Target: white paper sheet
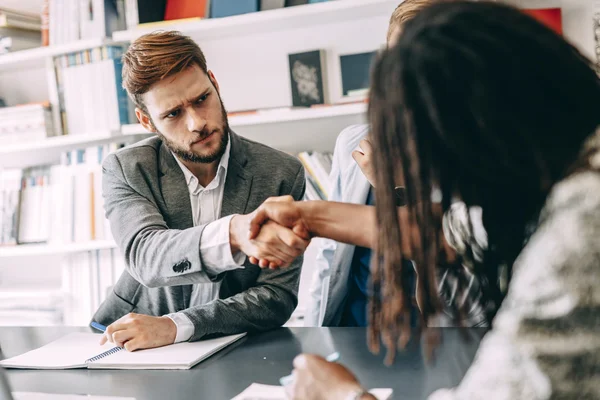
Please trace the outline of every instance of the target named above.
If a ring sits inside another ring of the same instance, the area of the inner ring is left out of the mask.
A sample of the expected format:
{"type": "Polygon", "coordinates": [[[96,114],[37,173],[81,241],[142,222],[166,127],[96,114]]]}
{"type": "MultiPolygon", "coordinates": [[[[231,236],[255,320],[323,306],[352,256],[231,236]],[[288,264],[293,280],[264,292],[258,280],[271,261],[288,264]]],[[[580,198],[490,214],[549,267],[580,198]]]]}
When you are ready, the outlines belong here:
{"type": "MultiPolygon", "coordinates": [[[[287,400],[284,387],[280,386],[276,386],[253,383],[240,394],[232,399],[230,400],[287,400]]],[[[393,389],[373,389],[369,392],[379,400],[390,400],[393,393],[393,389]]]]}

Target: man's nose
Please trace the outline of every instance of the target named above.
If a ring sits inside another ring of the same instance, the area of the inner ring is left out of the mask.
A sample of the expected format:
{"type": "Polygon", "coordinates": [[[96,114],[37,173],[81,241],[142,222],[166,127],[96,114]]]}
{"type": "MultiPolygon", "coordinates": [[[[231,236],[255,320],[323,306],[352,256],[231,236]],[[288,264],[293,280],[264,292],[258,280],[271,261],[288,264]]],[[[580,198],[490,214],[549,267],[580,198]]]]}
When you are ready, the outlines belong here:
{"type": "Polygon", "coordinates": [[[188,113],[187,122],[187,127],[190,132],[194,132],[195,131],[199,132],[203,130],[206,125],[206,120],[200,113],[195,110],[193,110],[188,113]]]}

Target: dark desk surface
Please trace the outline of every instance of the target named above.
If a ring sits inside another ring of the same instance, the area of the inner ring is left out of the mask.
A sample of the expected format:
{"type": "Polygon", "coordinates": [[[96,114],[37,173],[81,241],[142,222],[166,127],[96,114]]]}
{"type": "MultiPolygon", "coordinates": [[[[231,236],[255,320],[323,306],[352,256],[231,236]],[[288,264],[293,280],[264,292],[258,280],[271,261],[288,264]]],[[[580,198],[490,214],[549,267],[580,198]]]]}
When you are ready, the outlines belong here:
{"type": "MultiPolygon", "coordinates": [[[[432,365],[424,361],[423,352],[416,340],[410,343],[405,351],[399,353],[393,366],[388,368],[383,365],[383,354],[376,356],[369,352],[366,345],[366,330],[361,328],[282,328],[270,332],[246,337],[190,370],[185,371],[76,370],[46,371],[26,370],[8,370],[8,377],[14,391],[123,396],[134,397],[138,400],[211,399],[230,399],[238,394],[253,382],[276,385],[280,377],[290,372],[293,358],[302,351],[326,355],[338,350],[341,354],[341,363],[349,367],[366,387],[390,387],[394,389],[394,399],[405,399],[416,400],[424,398],[435,389],[457,385],[471,363],[484,330],[469,330],[470,340],[464,341],[457,329],[441,329],[442,344],[437,350],[437,359],[432,365]]],[[[73,331],[90,331],[86,328],[64,327],[38,328],[0,327],[0,347],[7,358],[38,347],[73,331]]]]}

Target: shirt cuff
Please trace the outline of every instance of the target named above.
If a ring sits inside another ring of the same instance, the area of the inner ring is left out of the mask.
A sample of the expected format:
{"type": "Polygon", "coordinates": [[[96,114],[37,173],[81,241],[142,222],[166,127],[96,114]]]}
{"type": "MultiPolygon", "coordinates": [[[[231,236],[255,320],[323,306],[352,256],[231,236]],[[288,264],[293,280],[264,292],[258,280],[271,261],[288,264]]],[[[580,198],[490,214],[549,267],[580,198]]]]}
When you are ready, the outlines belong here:
{"type": "Polygon", "coordinates": [[[180,342],[187,341],[193,336],[195,329],[194,325],[191,321],[185,314],[179,312],[165,315],[169,318],[175,323],[176,327],[176,337],[174,343],[178,343],[180,342]]]}
{"type": "Polygon", "coordinates": [[[233,214],[210,223],[204,228],[200,241],[200,254],[205,271],[212,276],[216,276],[222,273],[230,270],[242,268],[247,256],[240,251],[233,255],[231,251],[229,229],[231,220],[234,216],[233,214]]]}

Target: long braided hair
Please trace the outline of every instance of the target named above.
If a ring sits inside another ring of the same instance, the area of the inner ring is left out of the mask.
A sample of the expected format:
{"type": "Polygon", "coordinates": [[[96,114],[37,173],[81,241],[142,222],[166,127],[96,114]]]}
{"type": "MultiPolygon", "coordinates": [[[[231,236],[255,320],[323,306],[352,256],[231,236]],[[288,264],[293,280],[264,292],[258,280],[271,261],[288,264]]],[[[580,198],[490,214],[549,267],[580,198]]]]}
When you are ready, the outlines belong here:
{"type": "Polygon", "coordinates": [[[381,54],[373,69],[369,113],[375,156],[378,239],[373,258],[369,312],[369,343],[372,351],[378,351],[381,339],[388,350],[388,362],[392,361],[397,347],[405,344],[410,333],[409,324],[410,301],[409,284],[402,270],[402,259],[413,259],[417,269],[417,299],[423,328],[442,308],[435,269],[461,262],[461,257],[454,258],[443,241],[442,214],[450,208],[452,199],[461,199],[468,206],[479,205],[483,210],[483,224],[488,234],[488,248],[481,262],[475,262],[474,271],[482,283],[486,302],[493,303],[490,320],[503,298],[498,282],[498,264],[511,266],[525,244],[528,224],[534,222],[553,184],[565,176],[568,167],[574,163],[584,141],[600,123],[600,82],[589,61],[555,32],[514,8],[494,3],[458,1],[431,5],[406,24],[398,43],[381,54]],[[393,190],[399,183],[406,187],[407,207],[396,208],[393,190]]]}

